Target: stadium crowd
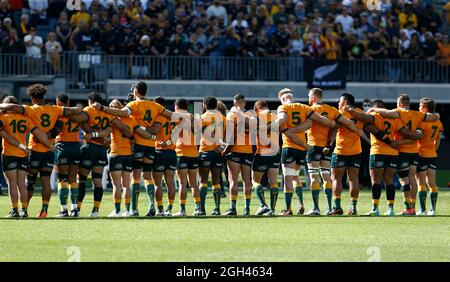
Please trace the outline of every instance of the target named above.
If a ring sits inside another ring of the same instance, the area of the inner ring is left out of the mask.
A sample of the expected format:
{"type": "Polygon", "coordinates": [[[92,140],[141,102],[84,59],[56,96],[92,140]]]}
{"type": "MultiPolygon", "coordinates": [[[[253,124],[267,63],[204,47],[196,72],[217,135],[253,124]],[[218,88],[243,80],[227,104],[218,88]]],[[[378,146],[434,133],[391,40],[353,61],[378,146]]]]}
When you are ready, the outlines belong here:
{"type": "Polygon", "coordinates": [[[277,57],[296,56],[327,59],[410,59],[437,60],[444,64],[450,64],[449,24],[450,20],[450,1],[441,9],[434,8],[433,1],[381,0],[380,11],[370,11],[363,0],[320,0],[316,1],[304,0],[231,0],[227,1],[213,0],[200,1],[130,0],[83,0],[79,11],[66,10],[66,0],[0,0],[0,53],[25,53],[31,57],[40,57],[45,53],[47,61],[58,67],[58,54],[67,51],[99,51],[109,54],[128,54],[158,56],[176,56],[277,57]]]}

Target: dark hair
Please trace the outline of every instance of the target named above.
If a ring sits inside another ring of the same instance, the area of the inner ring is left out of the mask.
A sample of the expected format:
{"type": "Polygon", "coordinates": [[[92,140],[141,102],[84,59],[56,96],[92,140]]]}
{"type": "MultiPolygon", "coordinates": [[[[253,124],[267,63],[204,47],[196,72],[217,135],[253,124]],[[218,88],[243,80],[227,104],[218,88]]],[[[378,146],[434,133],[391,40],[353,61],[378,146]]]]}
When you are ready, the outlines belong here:
{"type": "Polygon", "coordinates": [[[43,100],[44,99],[47,92],[47,88],[42,84],[33,84],[27,88],[27,95],[31,97],[32,98],[39,100],[43,100]]]}
{"type": "Polygon", "coordinates": [[[18,104],[17,98],[14,96],[6,96],[2,99],[2,103],[18,104]]]}
{"type": "Polygon", "coordinates": [[[57,97],[57,100],[62,103],[66,105],[67,105],[67,104],[69,101],[69,96],[67,94],[61,93],[63,94],[59,94],[57,97]]]}
{"type": "Polygon", "coordinates": [[[140,95],[145,96],[147,92],[147,86],[145,82],[141,81],[137,82],[134,86],[137,91],[140,95]]]}
{"type": "Polygon", "coordinates": [[[255,102],[254,107],[254,111],[258,111],[256,110],[263,108],[268,108],[268,105],[266,101],[262,100],[257,100],[259,101],[255,102]]]}
{"type": "Polygon", "coordinates": [[[154,102],[158,103],[159,104],[164,107],[165,107],[165,99],[163,97],[159,96],[155,98],[154,97],[154,102]]]}
{"type": "Polygon", "coordinates": [[[373,103],[370,99],[366,98],[361,102],[364,103],[368,103],[373,104],[373,103]]]}
{"type": "Polygon", "coordinates": [[[188,108],[188,102],[187,100],[183,98],[180,98],[176,100],[174,104],[180,109],[183,110],[187,110],[188,108]]]}
{"type": "Polygon", "coordinates": [[[215,109],[217,108],[217,99],[215,97],[211,96],[206,96],[208,97],[204,97],[203,102],[204,106],[205,105],[208,110],[215,109]]]}
{"type": "Polygon", "coordinates": [[[233,99],[237,101],[245,100],[245,99],[244,95],[240,94],[235,94],[237,95],[234,95],[233,99]]]}
{"type": "Polygon", "coordinates": [[[373,106],[379,108],[385,108],[385,103],[380,99],[375,100],[373,102],[373,106]]]}
{"type": "Polygon", "coordinates": [[[96,102],[102,104],[104,102],[102,97],[99,93],[95,92],[93,92],[88,96],[88,100],[92,103],[96,102]]]}
{"type": "Polygon", "coordinates": [[[420,100],[420,105],[427,108],[429,112],[434,113],[435,111],[436,105],[436,103],[433,99],[429,98],[423,98],[421,99],[420,100]]]}
{"type": "Polygon", "coordinates": [[[350,93],[346,92],[341,95],[341,97],[343,97],[346,101],[347,99],[348,104],[352,106],[355,104],[355,100],[354,96],[350,93]]]}
{"type": "Polygon", "coordinates": [[[410,99],[408,94],[400,94],[397,98],[397,99],[401,104],[405,106],[409,106],[410,104],[410,99]]]}

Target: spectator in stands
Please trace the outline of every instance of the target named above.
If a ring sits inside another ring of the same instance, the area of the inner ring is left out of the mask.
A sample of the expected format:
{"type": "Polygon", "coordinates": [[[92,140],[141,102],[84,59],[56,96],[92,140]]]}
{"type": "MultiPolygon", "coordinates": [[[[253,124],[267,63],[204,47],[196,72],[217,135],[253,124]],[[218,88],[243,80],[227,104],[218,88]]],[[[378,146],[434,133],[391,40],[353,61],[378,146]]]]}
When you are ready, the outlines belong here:
{"type": "Polygon", "coordinates": [[[198,37],[196,33],[193,33],[190,38],[190,42],[188,43],[187,50],[189,56],[198,57],[204,56],[204,55],[206,51],[205,46],[204,46],[198,41],[198,37]]]}
{"type": "Polygon", "coordinates": [[[177,24],[175,30],[175,34],[174,32],[170,38],[171,41],[174,40],[176,35],[180,35],[179,36],[182,42],[186,43],[189,42],[189,38],[187,34],[185,33],[182,25],[181,24],[177,24]]]}
{"type": "Polygon", "coordinates": [[[132,54],[134,55],[141,56],[143,57],[133,58],[132,75],[136,77],[146,77],[149,75],[148,62],[144,56],[149,56],[151,55],[150,44],[150,37],[147,35],[143,35],[140,39],[139,43],[135,48],[132,54]]]}
{"type": "MultiPolygon", "coordinates": [[[[9,31],[9,36],[7,37],[7,41],[4,42],[3,51],[0,42],[0,52],[3,53],[13,53],[17,54],[24,53],[25,49],[24,45],[22,40],[19,39],[17,32],[17,30],[13,29],[9,31]]],[[[1,34],[0,37],[1,39],[1,34]]]]}
{"type": "Polygon", "coordinates": [[[399,80],[401,70],[398,63],[395,61],[402,58],[402,51],[399,42],[398,37],[394,36],[389,43],[386,50],[387,50],[387,58],[389,59],[388,64],[388,77],[389,81],[394,82],[399,80]]]}
{"type": "Polygon", "coordinates": [[[3,26],[5,30],[9,33],[10,31],[14,29],[12,25],[13,23],[12,24],[12,19],[8,17],[3,20],[3,26]]]}
{"type": "Polygon", "coordinates": [[[237,17],[231,24],[231,25],[233,28],[235,33],[242,37],[243,37],[247,30],[249,26],[247,21],[244,18],[244,13],[242,12],[238,12],[237,17]]]}
{"type": "Polygon", "coordinates": [[[282,57],[283,56],[287,56],[289,52],[289,41],[291,36],[289,32],[288,32],[286,28],[286,24],[282,21],[280,22],[279,22],[277,30],[273,36],[276,40],[280,49],[282,57]]]}
{"type": "Polygon", "coordinates": [[[403,54],[406,53],[410,45],[410,40],[407,36],[405,31],[401,31],[400,34],[399,42],[402,55],[403,58],[403,54]]]}
{"type": "Polygon", "coordinates": [[[153,41],[151,48],[152,55],[156,56],[163,57],[167,56],[169,52],[169,45],[165,37],[163,28],[162,30],[161,28],[157,33],[154,40],[153,41]]]}
{"type": "Polygon", "coordinates": [[[116,47],[118,39],[118,35],[117,33],[113,31],[112,26],[110,23],[106,23],[102,32],[100,36],[99,42],[101,50],[101,51],[106,53],[107,54],[115,54],[117,51],[116,47]]]}
{"type": "Polygon", "coordinates": [[[90,21],[90,14],[87,12],[86,5],[83,1],[81,4],[81,10],[77,12],[73,15],[71,17],[70,22],[73,28],[76,28],[78,25],[80,21],[86,22],[86,23],[90,21]]]}
{"type": "Polygon", "coordinates": [[[256,36],[252,33],[254,32],[251,32],[247,33],[241,45],[240,54],[243,57],[248,57],[252,58],[257,56],[257,49],[258,45],[257,43],[256,36]]]}
{"type": "Polygon", "coordinates": [[[352,16],[349,13],[348,8],[343,8],[342,10],[342,14],[340,14],[336,17],[335,22],[341,24],[343,28],[343,32],[345,33],[349,32],[348,31],[352,26],[354,20],[352,16]]]}
{"type": "Polygon", "coordinates": [[[18,33],[21,38],[22,38],[29,33],[30,27],[31,29],[31,24],[29,23],[29,19],[28,15],[24,14],[23,14],[20,19],[20,22],[18,26],[18,33]]]}
{"type": "Polygon", "coordinates": [[[229,27],[230,28],[227,28],[225,32],[224,45],[224,56],[229,57],[235,57],[238,53],[238,49],[240,45],[240,40],[239,36],[236,35],[233,28],[229,27]]]}
{"type": "Polygon", "coordinates": [[[427,29],[431,31],[434,35],[437,32],[439,28],[442,24],[442,20],[439,14],[435,12],[434,7],[433,5],[429,4],[428,4],[425,9],[424,17],[424,21],[422,24],[427,27],[427,29]]]}
{"type": "Polygon", "coordinates": [[[385,57],[386,53],[386,46],[384,41],[381,37],[381,36],[380,32],[375,32],[372,37],[369,41],[368,50],[369,58],[372,59],[381,59],[385,57]]]}
{"type": "Polygon", "coordinates": [[[30,13],[31,23],[34,26],[41,25],[45,25],[47,22],[47,18],[48,0],[28,0],[28,4],[30,9],[30,13]]]}
{"type": "Polygon", "coordinates": [[[61,45],[64,51],[68,51],[70,46],[69,45],[70,38],[72,33],[72,28],[68,19],[67,13],[64,10],[62,13],[61,11],[56,27],[56,31],[57,39],[61,45]]]}
{"type": "Polygon", "coordinates": [[[37,72],[39,75],[41,66],[40,62],[42,50],[43,46],[44,46],[42,38],[36,34],[36,28],[32,27],[29,34],[24,37],[24,41],[26,48],[28,74],[34,74],[37,72]]]}
{"type": "Polygon", "coordinates": [[[10,18],[12,19],[14,17],[13,10],[10,9],[8,2],[8,0],[0,0],[0,22],[3,22],[5,18],[10,18]]]}
{"type": "Polygon", "coordinates": [[[307,59],[318,59],[319,57],[319,47],[316,42],[313,35],[312,34],[308,34],[307,37],[304,47],[301,53],[301,56],[307,59]]]}
{"type": "Polygon", "coordinates": [[[340,47],[338,41],[337,43],[336,37],[331,29],[327,29],[326,32],[326,36],[323,37],[321,44],[322,47],[323,45],[323,55],[326,60],[337,60],[339,56],[340,51],[340,47]]]}
{"type": "Polygon", "coordinates": [[[214,0],[213,3],[213,5],[209,6],[206,11],[207,18],[209,19],[214,16],[214,17],[221,18],[222,16],[223,20],[223,24],[226,28],[228,25],[228,20],[227,9],[226,11],[225,7],[221,6],[221,1],[219,0],[214,0]]]}
{"type": "Polygon", "coordinates": [[[56,39],[57,39],[56,35],[53,31],[48,34],[47,42],[45,44],[46,56],[46,60],[50,65],[51,63],[52,69],[54,74],[58,74],[60,71],[60,54],[63,50],[61,45],[60,44],[56,39]]]}
{"type": "Polygon", "coordinates": [[[422,54],[421,45],[419,41],[417,33],[414,33],[411,38],[409,46],[403,53],[403,58],[408,59],[415,60],[420,58],[422,54]]]}
{"type": "Polygon", "coordinates": [[[349,34],[348,38],[349,44],[348,46],[347,55],[349,59],[360,59],[365,58],[367,57],[366,48],[364,44],[360,41],[356,39],[356,38],[353,34],[349,34]]]}
{"type": "Polygon", "coordinates": [[[300,56],[303,49],[304,48],[303,41],[300,36],[300,33],[297,31],[293,31],[292,34],[289,45],[289,55],[293,57],[297,57],[300,56]]]}
{"type": "Polygon", "coordinates": [[[82,52],[91,51],[94,46],[94,39],[89,27],[89,23],[82,21],[79,22],[79,27],[77,32],[73,34],[73,39],[74,49],[77,51],[82,52]]]}
{"type": "Polygon", "coordinates": [[[414,12],[413,8],[411,4],[411,1],[407,0],[406,0],[404,6],[402,10],[398,16],[400,29],[401,29],[405,28],[407,24],[411,22],[413,26],[413,28],[417,28],[418,24],[418,20],[417,17],[414,12]]]}
{"type": "Polygon", "coordinates": [[[172,56],[182,56],[186,55],[187,51],[186,52],[187,43],[183,42],[181,35],[176,33],[175,35],[174,33],[174,37],[171,41],[170,39],[169,50],[169,55],[172,56]]]}
{"type": "Polygon", "coordinates": [[[118,10],[119,24],[123,26],[128,25],[131,19],[128,15],[128,11],[125,6],[126,5],[120,4],[119,3],[118,10]]]}
{"type": "Polygon", "coordinates": [[[441,42],[438,46],[439,50],[438,57],[439,55],[439,62],[444,65],[450,65],[450,51],[449,36],[447,35],[443,35],[442,38],[442,44],[441,42]]]}
{"type": "Polygon", "coordinates": [[[425,35],[425,41],[422,46],[423,53],[423,57],[428,61],[435,61],[438,53],[438,47],[436,42],[431,32],[426,32],[425,35]]]}

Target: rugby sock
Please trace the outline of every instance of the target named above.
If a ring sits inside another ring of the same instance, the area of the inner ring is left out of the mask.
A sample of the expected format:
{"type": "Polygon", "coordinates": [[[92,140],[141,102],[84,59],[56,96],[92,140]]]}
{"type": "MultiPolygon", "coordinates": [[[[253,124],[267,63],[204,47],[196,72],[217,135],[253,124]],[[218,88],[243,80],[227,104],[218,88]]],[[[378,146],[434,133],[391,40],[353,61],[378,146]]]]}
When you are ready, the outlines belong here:
{"type": "Polygon", "coordinates": [[[303,207],[304,206],[303,201],[303,187],[301,186],[296,186],[295,188],[295,192],[298,198],[299,203],[299,207],[303,207]]]}
{"type": "Polygon", "coordinates": [[[78,201],[79,195],[78,183],[76,182],[71,182],[69,186],[70,190],[70,194],[69,194],[71,202],[71,209],[74,210],[77,208],[78,201]]]}
{"type": "Polygon", "coordinates": [[[426,206],[427,192],[427,188],[425,184],[421,184],[419,188],[418,196],[419,198],[420,211],[424,212],[425,210],[426,212],[426,206]]]}
{"type": "MultiPolygon", "coordinates": [[[[405,193],[404,195],[404,208],[407,209],[411,208],[410,201],[411,203],[411,199],[410,196],[405,196],[405,193]]],[[[410,185],[408,184],[401,186],[402,190],[402,191],[406,192],[411,191],[410,185]]]]}
{"type": "Polygon", "coordinates": [[[94,206],[92,210],[92,212],[98,212],[100,207],[103,195],[103,188],[101,187],[94,187],[94,206]]]}
{"type": "Polygon", "coordinates": [[[186,211],[186,200],[180,200],[180,210],[182,211],[186,211]]]}
{"type": "Polygon", "coordinates": [[[125,205],[126,211],[130,211],[130,203],[131,199],[130,197],[126,197],[125,200],[125,205]]]}
{"type": "Polygon", "coordinates": [[[58,195],[60,202],[61,206],[61,210],[68,210],[67,203],[69,192],[69,186],[67,182],[63,181],[64,182],[58,182],[57,187],[58,185],[58,195]]]}
{"type": "Polygon", "coordinates": [[[42,212],[46,212],[47,214],[49,203],[49,201],[47,201],[43,200],[42,203],[41,213],[42,212]]]}
{"type": "Polygon", "coordinates": [[[293,191],[285,191],[284,196],[285,194],[285,206],[287,211],[290,211],[291,209],[291,204],[293,195],[293,191]]]}
{"type": "Polygon", "coordinates": [[[159,212],[163,212],[164,211],[163,206],[163,200],[156,200],[157,204],[157,208],[159,212]]]}
{"type": "Polygon", "coordinates": [[[275,185],[270,188],[270,207],[272,211],[275,211],[277,199],[278,197],[279,189],[277,185],[275,185]]]}
{"type": "Polygon", "coordinates": [[[264,190],[261,184],[257,183],[253,188],[257,197],[260,202],[260,206],[262,207],[267,206],[264,195],[264,190]]]}
{"type": "Polygon", "coordinates": [[[351,206],[354,210],[356,210],[358,199],[359,198],[352,197],[351,206]]]}
{"type": "Polygon", "coordinates": [[[332,182],[324,182],[324,187],[327,200],[328,208],[328,209],[332,209],[332,182]]]}
{"type": "Polygon", "coordinates": [[[341,209],[341,198],[340,196],[336,196],[335,194],[334,199],[334,209],[341,209]]]}
{"type": "Polygon", "coordinates": [[[430,195],[431,205],[432,207],[430,208],[434,211],[436,211],[436,208],[438,196],[438,187],[436,186],[434,186],[430,188],[431,190],[430,195]]]}
{"type": "Polygon", "coordinates": [[[230,209],[234,209],[235,211],[236,207],[237,199],[237,195],[232,195],[230,192],[230,209]]]}
{"type": "Polygon", "coordinates": [[[319,199],[320,187],[320,183],[318,182],[315,182],[311,183],[311,189],[313,204],[313,208],[314,210],[318,210],[319,208],[319,199]]]}
{"type": "MultiPolygon", "coordinates": [[[[374,211],[378,210],[379,202],[381,195],[382,185],[377,183],[373,183],[375,184],[372,184],[371,193],[372,191],[372,210],[374,211]]],[[[387,189],[386,190],[387,192],[387,189]]]]}
{"type": "Polygon", "coordinates": [[[206,198],[208,190],[208,184],[206,183],[201,183],[200,186],[200,206],[202,210],[205,210],[205,206],[206,198]]]}
{"type": "Polygon", "coordinates": [[[86,182],[82,182],[78,183],[78,189],[79,194],[77,206],[79,212],[82,206],[82,203],[84,199],[86,191],[86,182]]]}
{"type": "Polygon", "coordinates": [[[146,191],[148,196],[149,206],[149,207],[153,205],[154,205],[155,197],[155,186],[153,180],[145,180],[144,182],[146,191]]]}
{"type": "Polygon", "coordinates": [[[411,208],[415,209],[416,203],[416,198],[411,197],[410,202],[410,204],[411,208]]]}
{"type": "Polygon", "coordinates": [[[131,191],[131,209],[133,210],[137,210],[138,206],[138,201],[140,190],[140,180],[138,179],[134,179],[132,180],[131,191]]]}
{"type": "Polygon", "coordinates": [[[167,209],[170,210],[174,209],[173,208],[174,199],[168,199],[168,205],[167,209]]]}
{"type": "Polygon", "coordinates": [[[28,202],[21,202],[21,206],[23,211],[27,211],[28,207],[28,202]]]}
{"type": "Polygon", "coordinates": [[[14,212],[18,212],[18,202],[14,202],[13,204],[12,202],[12,209],[14,212]]]}
{"type": "Polygon", "coordinates": [[[120,213],[121,207],[121,199],[114,199],[115,212],[118,213],[120,213]]]}
{"type": "Polygon", "coordinates": [[[195,205],[196,209],[202,208],[201,207],[200,201],[201,203],[200,197],[195,197],[194,200],[195,205]]]}
{"type": "Polygon", "coordinates": [[[245,209],[250,209],[251,198],[251,194],[245,194],[245,209]]]}
{"type": "Polygon", "coordinates": [[[217,185],[213,185],[213,195],[215,203],[215,208],[220,210],[221,191],[220,188],[221,188],[220,184],[215,184],[217,185]]]}
{"type": "Polygon", "coordinates": [[[393,209],[394,204],[395,200],[395,186],[392,184],[388,185],[386,185],[386,196],[388,204],[388,208],[391,209],[393,209]]]}

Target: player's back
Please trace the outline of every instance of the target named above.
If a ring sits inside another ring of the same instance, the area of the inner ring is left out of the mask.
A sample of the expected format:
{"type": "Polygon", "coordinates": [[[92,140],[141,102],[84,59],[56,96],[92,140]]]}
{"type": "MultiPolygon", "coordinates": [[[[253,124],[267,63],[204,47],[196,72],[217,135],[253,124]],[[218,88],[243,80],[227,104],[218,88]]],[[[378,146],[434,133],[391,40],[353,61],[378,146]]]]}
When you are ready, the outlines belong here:
{"type": "Polygon", "coordinates": [[[219,111],[215,110],[209,110],[204,113],[201,116],[202,132],[200,144],[200,152],[206,152],[215,150],[219,146],[218,142],[223,141],[225,137],[224,135],[226,127],[226,118],[219,111]]]}
{"type": "MultiPolygon", "coordinates": [[[[394,140],[397,133],[403,126],[403,124],[400,119],[394,119],[384,118],[381,114],[377,113],[372,113],[374,120],[373,125],[379,130],[385,133],[390,140],[394,140]]],[[[372,133],[370,138],[371,144],[370,154],[391,155],[398,155],[398,150],[390,146],[374,136],[372,133]]]]}
{"type": "MultiPolygon", "coordinates": [[[[83,110],[88,116],[88,123],[95,131],[104,130],[110,126],[110,122],[116,118],[116,117],[113,116],[106,113],[102,111],[98,111],[94,108],[90,106],[86,106],[83,110]]],[[[102,138],[93,138],[86,142],[98,145],[103,145],[102,138]]]]}
{"type": "MultiPolygon", "coordinates": [[[[27,116],[21,114],[15,113],[8,113],[6,114],[0,115],[0,120],[3,124],[2,126],[6,133],[15,138],[18,142],[27,145],[27,134],[33,131],[36,127],[33,121],[27,116]]],[[[2,141],[2,147],[3,149],[2,154],[6,156],[25,157],[26,153],[21,149],[8,143],[4,138],[2,141]]]]}
{"type": "MultiPolygon", "coordinates": [[[[334,152],[339,155],[353,155],[360,154],[362,151],[360,136],[355,132],[351,130],[347,127],[342,125],[337,129],[336,142],[336,146],[334,152]]],[[[362,129],[363,127],[363,122],[358,119],[352,114],[349,112],[339,111],[343,116],[351,120],[355,123],[357,128],[362,129]]],[[[355,110],[362,112],[364,112],[358,108],[355,110]]]]}
{"type": "MultiPolygon", "coordinates": [[[[312,146],[317,146],[324,147],[328,145],[328,139],[331,128],[322,124],[313,121],[311,128],[307,131],[308,144],[312,146]]],[[[330,120],[335,120],[341,115],[337,109],[329,105],[322,103],[317,103],[310,107],[318,114],[322,116],[326,117],[330,120]]]]}
{"type": "MultiPolygon", "coordinates": [[[[195,130],[196,127],[193,128],[181,130],[179,137],[177,140],[176,145],[176,152],[177,156],[193,157],[197,157],[198,155],[198,145],[197,138],[195,130]]],[[[187,110],[186,112],[183,113],[187,113],[187,110]]]]}
{"type": "Polygon", "coordinates": [[[80,124],[71,120],[67,117],[63,117],[60,119],[63,124],[61,131],[56,138],[56,142],[80,142],[80,124]]]}
{"type": "MultiPolygon", "coordinates": [[[[406,128],[414,132],[415,132],[419,125],[425,118],[425,114],[419,111],[412,110],[399,108],[397,110],[400,116],[400,119],[406,128]]],[[[407,144],[401,144],[399,147],[399,152],[406,153],[417,153],[418,151],[416,143],[414,142],[415,143],[407,144]]],[[[405,138],[401,133],[396,137],[400,140],[405,139],[405,138]]]]}
{"type": "MultiPolygon", "coordinates": [[[[131,115],[139,124],[139,125],[143,126],[147,128],[152,126],[158,116],[164,111],[164,107],[157,103],[153,101],[149,100],[138,100],[130,102],[125,106],[131,110],[131,115]]],[[[146,139],[136,133],[135,132],[134,136],[136,144],[151,147],[155,147],[155,140],[146,139]]]]}
{"type": "Polygon", "coordinates": [[[443,126],[440,120],[432,122],[420,122],[419,126],[423,131],[423,137],[417,142],[417,146],[421,157],[430,158],[437,157],[436,147],[435,143],[438,139],[443,130],[443,126]]]}
{"type": "Polygon", "coordinates": [[[265,110],[258,113],[258,124],[259,130],[257,138],[257,144],[256,153],[260,155],[264,155],[271,156],[277,154],[279,151],[279,129],[277,128],[272,129],[271,125],[277,118],[276,114],[271,113],[269,110],[265,110]]]}
{"type": "Polygon", "coordinates": [[[161,115],[156,118],[155,122],[161,124],[161,130],[157,133],[156,140],[156,149],[163,150],[175,150],[176,146],[173,142],[172,144],[171,135],[172,137],[172,131],[176,124],[169,119],[161,115]],[[161,146],[163,142],[167,144],[167,143],[171,143],[166,146],[161,146]]]}
{"type": "MultiPolygon", "coordinates": [[[[282,130],[294,128],[301,124],[301,122],[305,122],[314,111],[307,105],[300,103],[291,103],[289,104],[285,104],[278,107],[278,113],[284,112],[287,116],[287,121],[285,125],[280,129],[282,130]]],[[[306,148],[298,145],[293,142],[284,134],[282,134],[283,148],[287,147],[302,150],[306,150],[306,148]]],[[[306,143],[306,132],[296,132],[297,137],[306,143]]]]}
{"type": "MultiPolygon", "coordinates": [[[[55,127],[56,123],[59,118],[63,117],[64,113],[64,107],[55,105],[38,105],[37,104],[30,106],[24,106],[25,110],[25,114],[30,118],[37,127],[45,133],[47,133],[55,127]]],[[[48,148],[37,140],[37,138],[31,135],[29,146],[30,149],[37,152],[48,152],[48,148]]]]}
{"type": "Polygon", "coordinates": [[[227,121],[232,123],[235,129],[234,143],[231,148],[231,152],[237,153],[241,153],[250,154],[253,152],[252,143],[250,137],[249,126],[245,124],[245,118],[251,116],[246,112],[234,113],[236,112],[229,112],[227,115],[227,121]]]}
{"type": "MultiPolygon", "coordinates": [[[[131,145],[131,141],[129,137],[124,137],[120,130],[112,125],[113,130],[111,136],[111,155],[130,155],[132,154],[131,145]]],[[[120,117],[119,120],[129,128],[132,133],[136,127],[139,126],[137,122],[134,118],[130,117],[120,117]]]]}

